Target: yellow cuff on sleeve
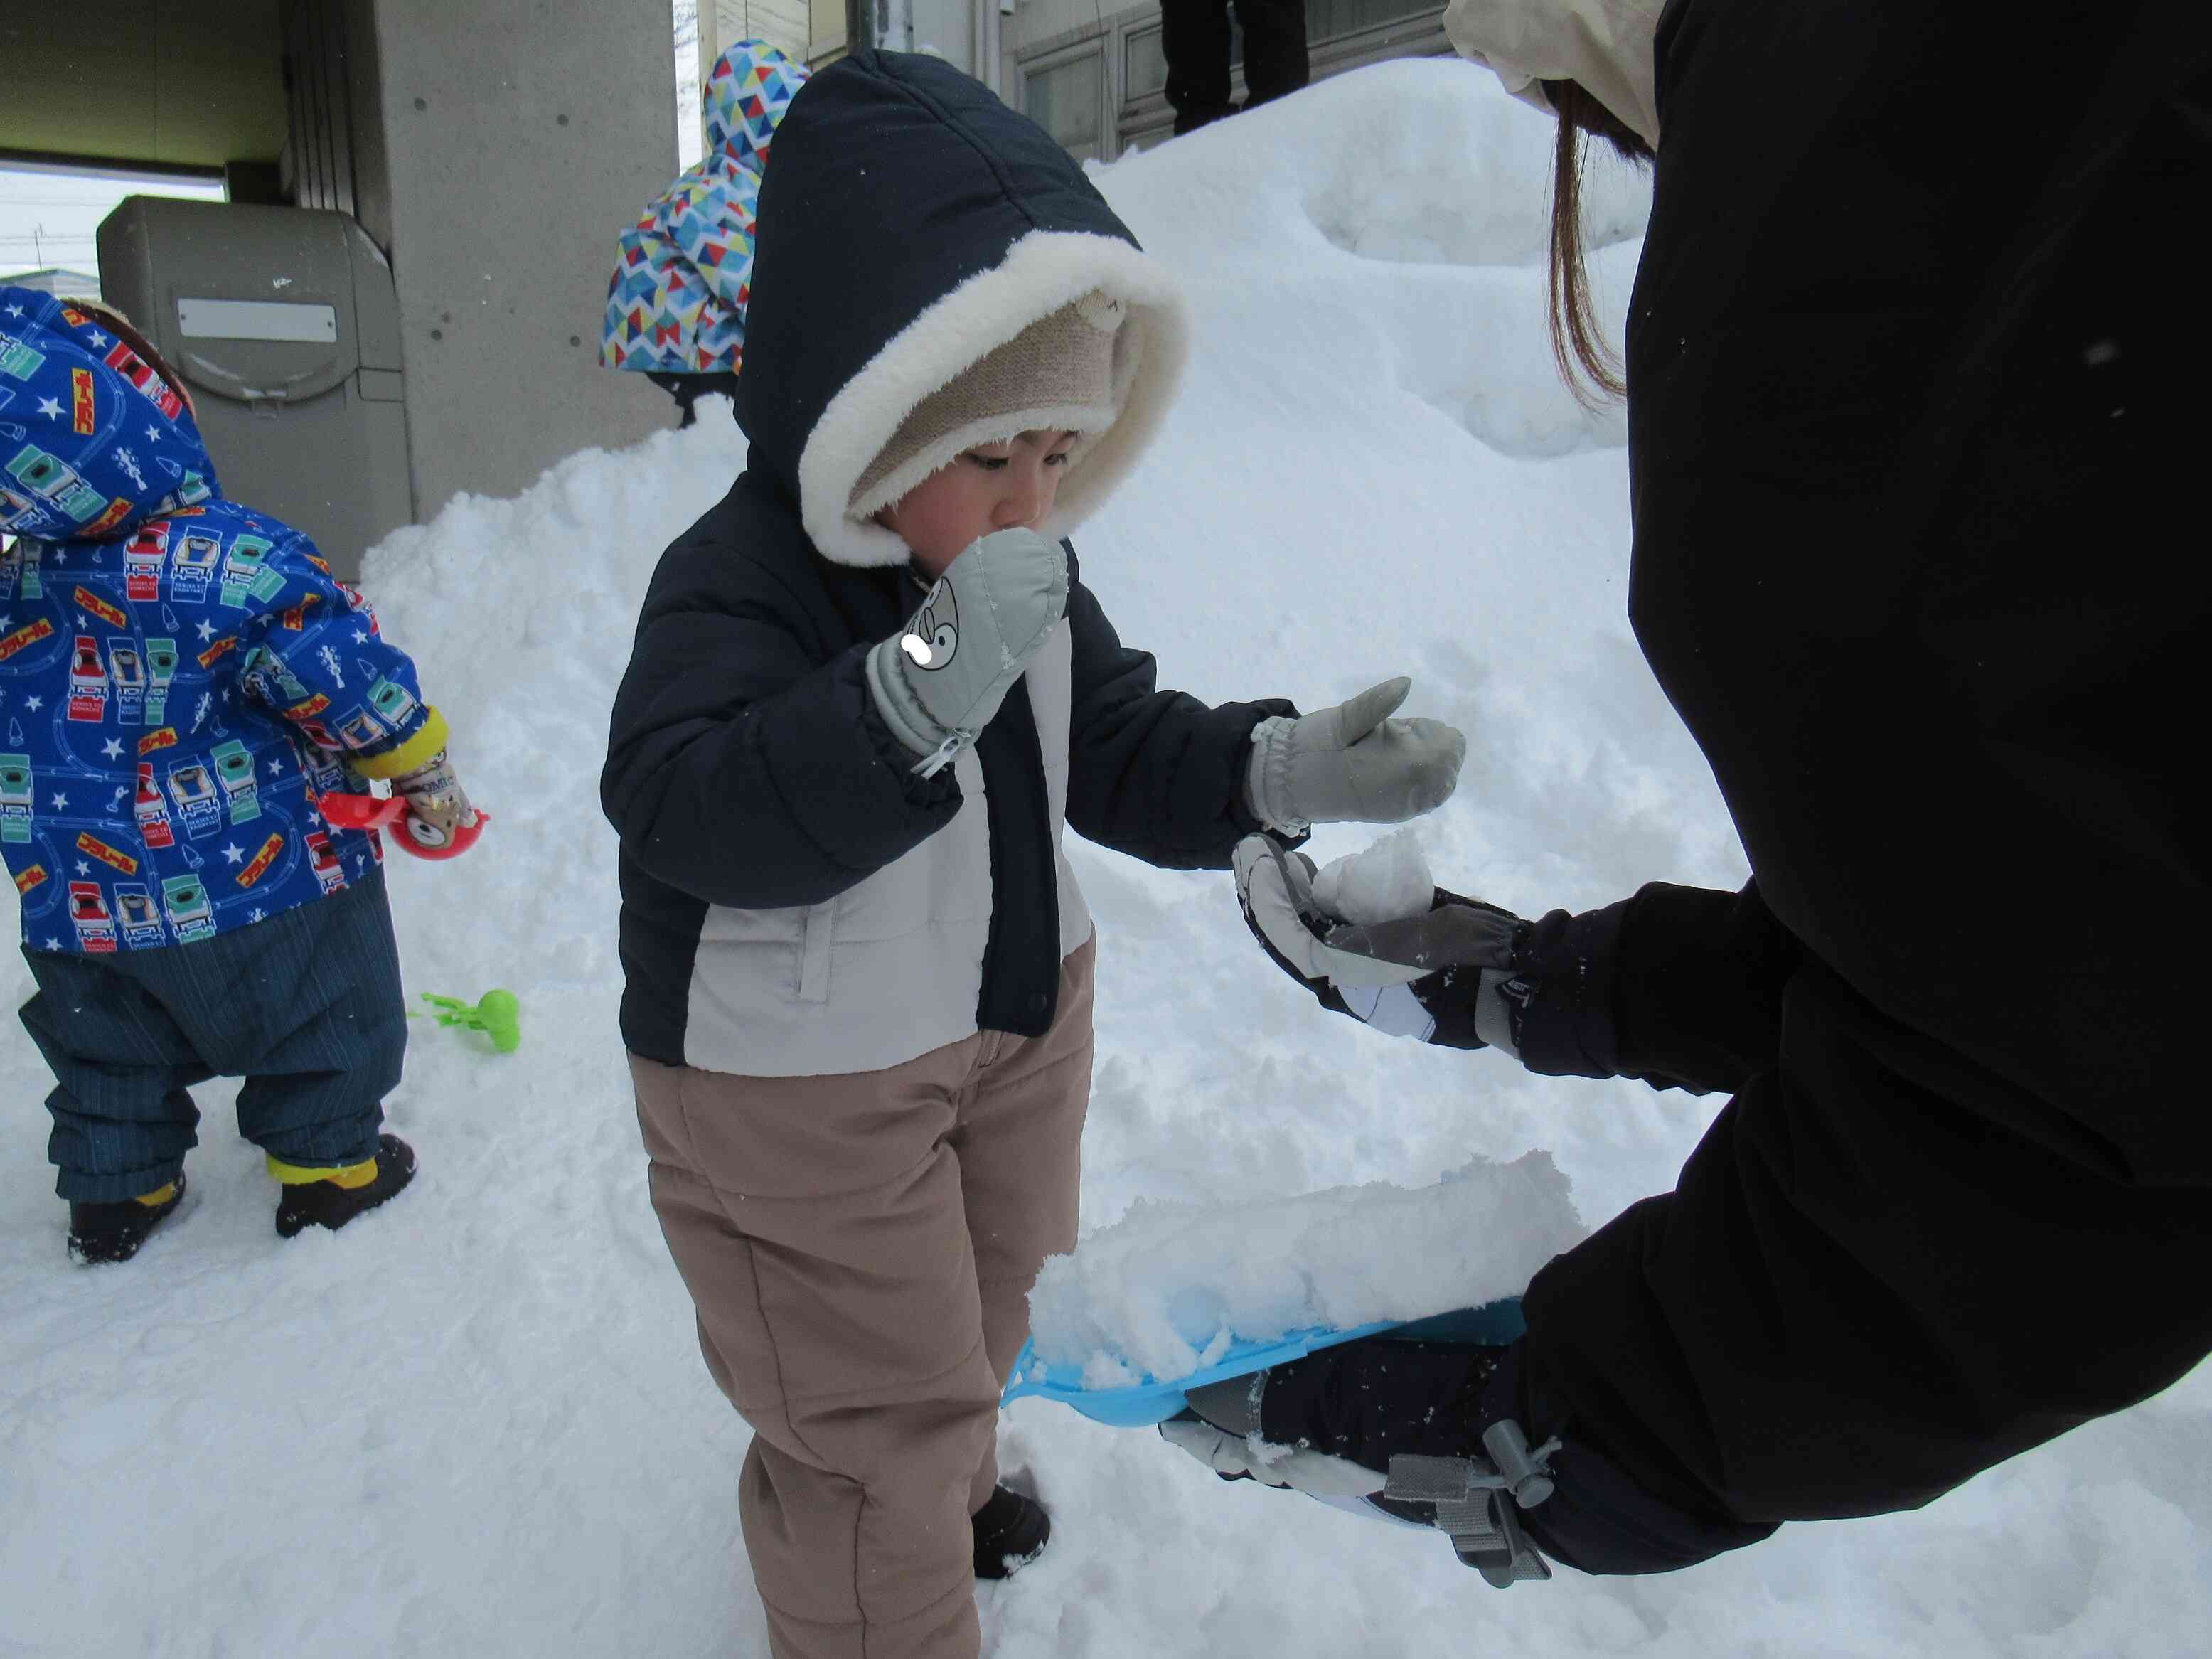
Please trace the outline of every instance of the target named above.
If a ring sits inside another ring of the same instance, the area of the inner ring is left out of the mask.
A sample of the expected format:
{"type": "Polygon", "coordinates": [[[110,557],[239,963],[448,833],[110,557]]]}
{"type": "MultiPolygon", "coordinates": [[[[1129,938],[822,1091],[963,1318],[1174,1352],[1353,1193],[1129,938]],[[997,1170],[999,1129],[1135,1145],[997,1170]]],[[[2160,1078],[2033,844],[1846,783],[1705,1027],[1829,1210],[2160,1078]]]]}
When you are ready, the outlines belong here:
{"type": "Polygon", "coordinates": [[[396,778],[420,768],[448,745],[449,730],[442,714],[434,707],[428,708],[423,724],[414,734],[394,749],[373,757],[356,755],[347,757],[347,765],[356,775],[375,781],[396,778]]]}
{"type": "Polygon", "coordinates": [[[377,1164],[374,1157],[349,1166],[298,1166],[285,1163],[270,1155],[264,1155],[269,1173],[283,1185],[303,1185],[327,1180],[342,1188],[351,1189],[368,1185],[376,1178],[377,1164]]]}

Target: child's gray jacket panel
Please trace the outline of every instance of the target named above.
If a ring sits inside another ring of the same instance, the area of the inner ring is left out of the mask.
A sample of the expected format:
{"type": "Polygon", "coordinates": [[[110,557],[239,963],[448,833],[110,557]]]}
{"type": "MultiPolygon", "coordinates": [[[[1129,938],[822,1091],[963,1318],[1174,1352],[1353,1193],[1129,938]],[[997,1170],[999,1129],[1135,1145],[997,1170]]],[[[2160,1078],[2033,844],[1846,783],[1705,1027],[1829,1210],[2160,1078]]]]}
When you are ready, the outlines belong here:
{"type": "MultiPolygon", "coordinates": [[[[842,892],[813,904],[760,911],[709,906],[702,924],[690,987],[684,1044],[685,1063],[709,1071],[793,1077],[882,1069],[975,1033],[993,915],[992,858],[983,766],[972,748],[958,756],[953,769],[962,799],[950,823],[842,892]]],[[[1043,756],[1056,886],[1055,963],[1090,938],[1092,920],[1059,842],[1066,795],[1070,642],[1063,621],[1024,676],[1043,756]]]]}

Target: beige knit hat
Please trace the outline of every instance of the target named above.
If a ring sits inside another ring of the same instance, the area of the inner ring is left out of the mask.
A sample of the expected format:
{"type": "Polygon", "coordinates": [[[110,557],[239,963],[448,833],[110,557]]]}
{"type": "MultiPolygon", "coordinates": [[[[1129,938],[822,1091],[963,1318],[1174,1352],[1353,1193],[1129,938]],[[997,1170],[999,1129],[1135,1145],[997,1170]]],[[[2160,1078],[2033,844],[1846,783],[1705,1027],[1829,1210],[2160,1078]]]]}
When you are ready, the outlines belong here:
{"type": "Polygon", "coordinates": [[[1095,290],[1029,325],[917,404],[853,488],[847,507],[848,518],[866,520],[969,449],[1039,429],[1072,430],[1079,435],[1066,462],[1071,471],[1119,415],[1115,393],[1115,343],[1127,312],[1121,301],[1095,290]]]}

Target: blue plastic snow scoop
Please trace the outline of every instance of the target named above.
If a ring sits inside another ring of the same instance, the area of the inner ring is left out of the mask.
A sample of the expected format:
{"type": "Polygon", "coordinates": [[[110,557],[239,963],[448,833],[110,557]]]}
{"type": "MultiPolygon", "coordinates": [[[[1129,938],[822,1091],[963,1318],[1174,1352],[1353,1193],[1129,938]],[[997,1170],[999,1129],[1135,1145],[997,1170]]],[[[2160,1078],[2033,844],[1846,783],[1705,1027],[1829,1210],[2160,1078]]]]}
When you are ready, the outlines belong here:
{"type": "Polygon", "coordinates": [[[1454,1340],[1494,1346],[1509,1344],[1526,1331],[1518,1296],[1482,1305],[1412,1322],[1382,1322],[1346,1328],[1315,1327],[1267,1341],[1232,1341],[1220,1361],[1170,1382],[1158,1382],[1148,1375],[1136,1383],[1107,1388],[1085,1388],[1076,1368],[1063,1365],[1065,1381],[1053,1376],[1049,1364],[1036,1357],[1033,1341],[1024,1345],[1000,1404],[1032,1395],[1057,1401],[1109,1426],[1139,1428],[1158,1425],[1185,1408],[1187,1390],[1292,1361],[1328,1346],[1388,1332],[1404,1340],[1454,1340]]]}

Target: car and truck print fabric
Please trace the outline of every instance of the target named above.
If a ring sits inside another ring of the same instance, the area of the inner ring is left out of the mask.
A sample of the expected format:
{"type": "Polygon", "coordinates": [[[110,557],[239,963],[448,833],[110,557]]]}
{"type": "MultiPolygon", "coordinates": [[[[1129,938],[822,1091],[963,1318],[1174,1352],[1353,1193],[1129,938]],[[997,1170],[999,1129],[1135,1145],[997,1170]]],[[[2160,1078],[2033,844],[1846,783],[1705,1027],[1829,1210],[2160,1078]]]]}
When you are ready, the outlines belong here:
{"type": "Polygon", "coordinates": [[[360,592],[333,577],[305,536],[280,521],[224,500],[185,402],[94,313],[29,289],[0,287],[0,535],[12,538],[0,553],[0,853],[19,891],[26,949],[100,954],[195,942],[340,890],[382,856],[376,836],[330,827],[315,808],[319,794],[364,787],[347,765],[421,747],[436,716],[421,700],[411,661],[384,640],[360,592]]]}

